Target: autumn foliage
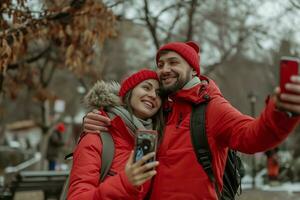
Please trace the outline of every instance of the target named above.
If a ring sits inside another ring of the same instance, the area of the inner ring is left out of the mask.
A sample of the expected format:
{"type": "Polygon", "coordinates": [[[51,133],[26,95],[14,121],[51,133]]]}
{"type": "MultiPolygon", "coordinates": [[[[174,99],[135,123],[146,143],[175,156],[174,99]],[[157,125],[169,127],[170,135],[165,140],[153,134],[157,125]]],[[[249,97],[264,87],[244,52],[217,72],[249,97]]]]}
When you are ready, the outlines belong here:
{"type": "Polygon", "coordinates": [[[114,29],[115,19],[113,13],[105,7],[101,1],[93,0],[75,0],[71,1],[51,0],[40,0],[36,6],[38,9],[33,9],[34,5],[30,5],[28,0],[2,0],[0,3],[0,11],[2,14],[0,17],[0,94],[5,89],[3,85],[6,80],[10,84],[17,84],[22,81],[26,84],[33,84],[28,76],[38,73],[35,69],[28,66],[40,59],[46,59],[53,63],[56,68],[67,68],[76,74],[81,74],[88,70],[93,61],[95,53],[96,47],[101,45],[106,38],[115,34],[114,29]],[[13,78],[17,75],[9,76],[7,72],[11,69],[16,69],[18,78],[13,78]]]}

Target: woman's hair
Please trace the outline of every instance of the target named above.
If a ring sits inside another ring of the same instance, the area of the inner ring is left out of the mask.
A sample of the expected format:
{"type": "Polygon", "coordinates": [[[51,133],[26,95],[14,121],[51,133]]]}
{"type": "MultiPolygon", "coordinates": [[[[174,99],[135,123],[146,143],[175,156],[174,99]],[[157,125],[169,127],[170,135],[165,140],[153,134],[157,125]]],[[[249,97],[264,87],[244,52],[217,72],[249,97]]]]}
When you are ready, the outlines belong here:
{"type": "MultiPolygon", "coordinates": [[[[159,142],[162,136],[164,125],[163,108],[163,106],[161,106],[157,112],[151,117],[153,124],[153,129],[157,131],[158,132],[158,136],[159,142]]],[[[126,93],[126,94],[123,99],[124,106],[128,111],[131,115],[132,117],[133,115],[133,109],[131,103],[130,105],[130,100],[132,96],[132,92],[133,88],[126,93]]],[[[163,103],[164,101],[164,99],[160,99],[162,100],[163,103]]]]}

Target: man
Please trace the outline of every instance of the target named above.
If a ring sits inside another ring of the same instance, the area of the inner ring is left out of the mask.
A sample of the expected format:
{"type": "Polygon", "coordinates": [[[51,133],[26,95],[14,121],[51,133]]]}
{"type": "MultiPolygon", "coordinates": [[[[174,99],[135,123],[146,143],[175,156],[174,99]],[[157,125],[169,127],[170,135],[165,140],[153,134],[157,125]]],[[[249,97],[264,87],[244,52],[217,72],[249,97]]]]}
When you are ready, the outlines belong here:
{"type": "MultiPolygon", "coordinates": [[[[153,181],[151,196],[152,200],[164,200],[183,199],[196,200],[200,199],[211,200],[219,199],[214,185],[198,162],[192,145],[190,133],[190,121],[192,106],[200,103],[207,102],[205,126],[209,145],[212,155],[212,164],[218,187],[222,191],[222,178],[226,161],[228,148],[234,149],[246,153],[253,153],[266,150],[276,146],[283,141],[299,122],[300,106],[300,76],[292,77],[292,83],[286,85],[286,89],[295,94],[280,94],[278,87],[274,95],[268,99],[266,107],[260,116],[256,120],[250,117],[242,114],[230,105],[228,101],[224,98],[215,83],[206,77],[200,75],[199,58],[199,48],[197,44],[193,42],[181,43],[183,42],[173,42],[162,46],[158,51],[156,56],[157,72],[161,82],[163,92],[167,93],[169,97],[165,107],[168,112],[166,116],[166,120],[163,138],[158,151],[157,156],[160,164],[157,168],[157,174],[153,181]]],[[[109,119],[105,118],[94,113],[89,113],[84,120],[84,130],[88,132],[104,130],[103,125],[105,123],[109,124],[109,119]]]]}
{"type": "Polygon", "coordinates": [[[49,139],[47,153],[48,165],[48,169],[51,170],[56,170],[57,161],[60,151],[61,153],[62,148],[64,145],[63,135],[62,135],[65,131],[65,126],[63,122],[57,124],[55,129],[53,133],[51,135],[49,139]]]}

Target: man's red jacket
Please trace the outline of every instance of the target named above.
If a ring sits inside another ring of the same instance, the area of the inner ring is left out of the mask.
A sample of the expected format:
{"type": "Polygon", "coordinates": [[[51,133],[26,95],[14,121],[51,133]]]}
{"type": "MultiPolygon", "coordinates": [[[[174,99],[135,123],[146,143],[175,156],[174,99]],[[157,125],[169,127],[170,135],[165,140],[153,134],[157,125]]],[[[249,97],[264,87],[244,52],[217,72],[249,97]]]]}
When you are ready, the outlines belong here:
{"type": "Polygon", "coordinates": [[[254,119],[241,113],[230,105],[230,104],[223,96],[213,81],[210,79],[208,84],[200,84],[188,89],[183,89],[170,96],[171,100],[169,104],[171,112],[169,113],[164,132],[163,139],[158,152],[159,164],[153,186],[151,200],[217,200],[216,192],[206,173],[198,162],[191,142],[190,129],[190,121],[192,105],[200,103],[209,98],[210,100],[206,109],[206,131],[210,148],[212,153],[212,159],[213,169],[220,189],[222,186],[222,178],[226,161],[228,147],[248,154],[267,150],[277,145],[283,141],[298,123],[299,118],[290,118],[284,113],[276,110],[274,106],[274,102],[270,99],[258,119],[254,119]]]}

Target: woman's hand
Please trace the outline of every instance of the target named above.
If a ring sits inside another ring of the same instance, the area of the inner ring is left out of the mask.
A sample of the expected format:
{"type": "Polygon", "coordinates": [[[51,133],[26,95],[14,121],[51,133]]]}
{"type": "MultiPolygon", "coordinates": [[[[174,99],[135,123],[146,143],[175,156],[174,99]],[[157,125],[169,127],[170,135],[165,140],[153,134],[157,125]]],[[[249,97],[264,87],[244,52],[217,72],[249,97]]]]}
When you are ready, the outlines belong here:
{"type": "Polygon", "coordinates": [[[130,183],[135,186],[139,186],[141,185],[153,177],[156,173],[155,167],[157,167],[159,163],[158,161],[150,162],[151,163],[146,163],[147,161],[155,156],[155,153],[153,152],[148,154],[144,156],[138,161],[134,163],[133,162],[133,157],[134,153],[132,151],[126,164],[125,171],[125,173],[130,183]]]}

